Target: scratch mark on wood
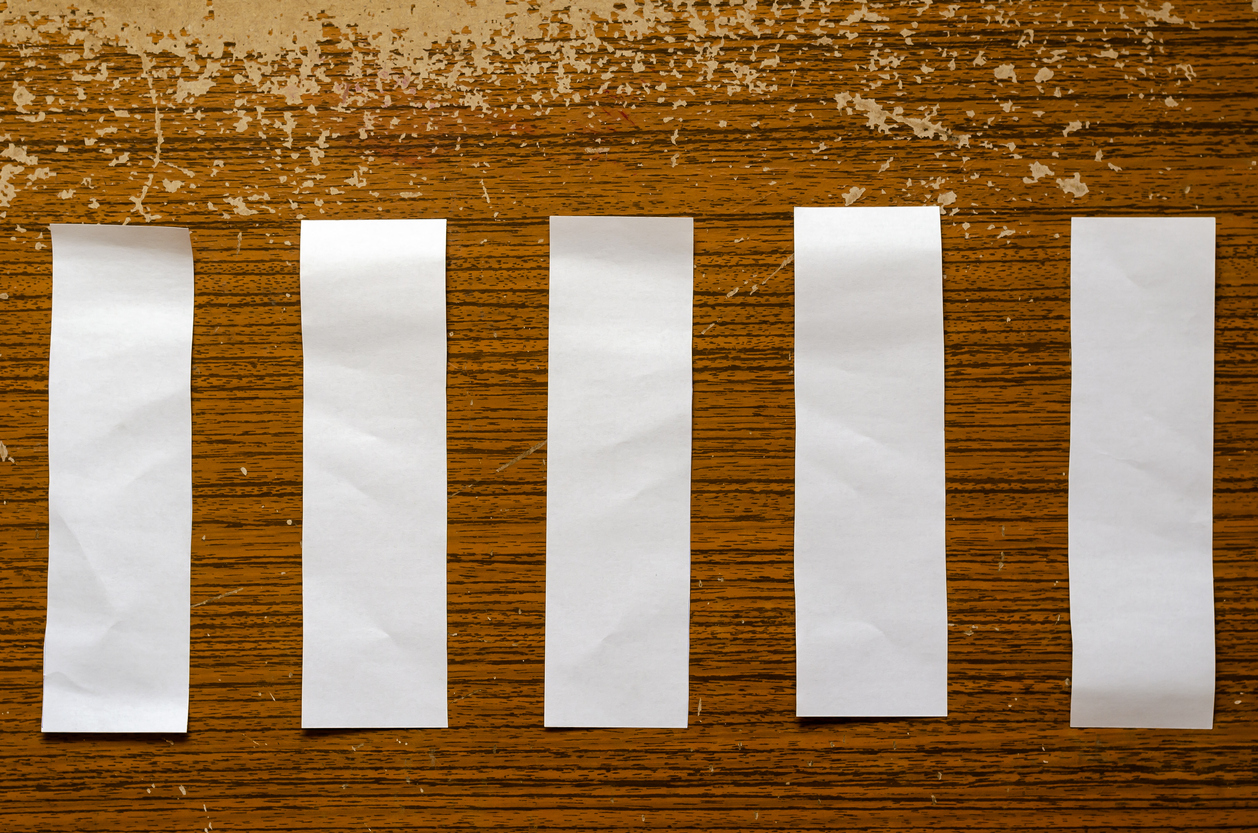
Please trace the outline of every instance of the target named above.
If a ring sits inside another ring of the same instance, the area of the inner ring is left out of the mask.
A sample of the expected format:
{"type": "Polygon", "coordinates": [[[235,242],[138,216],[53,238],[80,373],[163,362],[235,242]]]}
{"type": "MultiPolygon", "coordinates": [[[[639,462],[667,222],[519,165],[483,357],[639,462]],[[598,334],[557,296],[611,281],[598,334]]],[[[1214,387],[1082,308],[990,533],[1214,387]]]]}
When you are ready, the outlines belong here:
{"type": "MultiPolygon", "coordinates": [[[[527,449],[509,461],[496,468],[494,472],[496,474],[504,471],[532,454],[541,448],[546,445],[546,440],[542,440],[527,449]]],[[[449,494],[447,498],[451,498],[475,486],[485,479],[482,477],[449,494]]]]}
{"type": "Polygon", "coordinates": [[[218,600],[228,596],[233,595],[242,591],[244,587],[239,588],[223,593],[216,596],[191,605],[193,608],[204,605],[210,602],[218,600]]]}

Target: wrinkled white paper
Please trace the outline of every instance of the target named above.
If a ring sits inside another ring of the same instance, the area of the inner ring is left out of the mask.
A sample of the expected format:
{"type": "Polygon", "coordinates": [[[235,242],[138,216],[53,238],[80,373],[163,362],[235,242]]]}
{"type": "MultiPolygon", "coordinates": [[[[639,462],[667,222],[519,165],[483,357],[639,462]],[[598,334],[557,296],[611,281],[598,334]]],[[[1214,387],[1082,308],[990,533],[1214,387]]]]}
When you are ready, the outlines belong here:
{"type": "Polygon", "coordinates": [[[796,208],[795,213],[795,386],[796,415],[795,578],[797,613],[797,715],[802,716],[941,716],[946,714],[947,652],[942,281],[942,249],[938,208],[796,208]]]}
{"type": "Polygon", "coordinates": [[[1210,729],[1212,725],[1215,674],[1212,536],[1214,265],[1214,218],[1073,218],[1071,245],[1072,400],[1069,487],[1069,572],[1073,656],[1071,726],[1210,729]]]}
{"type": "Polygon", "coordinates": [[[42,730],[46,732],[183,732],[187,730],[190,643],[191,445],[190,375],[194,301],[194,273],[189,231],[181,228],[53,224],[53,288],[49,378],[49,563],[42,730]]]}
{"type": "Polygon", "coordinates": [[[550,227],[551,264],[550,271],[545,690],[545,726],[686,727],[688,711],[691,417],[692,384],[693,224],[690,218],[552,217],[550,227]]]}
{"type": "Polygon", "coordinates": [[[304,728],[445,727],[447,723],[446,584],[446,437],[445,220],[348,220],[301,222],[301,302],[304,361],[303,632],[302,724],[304,728]]]}

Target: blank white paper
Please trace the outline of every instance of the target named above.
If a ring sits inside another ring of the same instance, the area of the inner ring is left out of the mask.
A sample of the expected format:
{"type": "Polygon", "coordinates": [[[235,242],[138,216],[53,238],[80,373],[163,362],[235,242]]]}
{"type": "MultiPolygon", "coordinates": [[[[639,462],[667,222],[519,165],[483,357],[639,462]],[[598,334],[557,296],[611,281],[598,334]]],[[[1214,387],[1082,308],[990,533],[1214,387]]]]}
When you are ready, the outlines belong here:
{"type": "Polygon", "coordinates": [[[302,727],[307,728],[391,728],[447,726],[446,579],[446,415],[445,220],[348,220],[301,222],[301,302],[304,361],[303,606],[302,727]]]}
{"type": "Polygon", "coordinates": [[[798,716],[941,716],[947,714],[947,674],[942,257],[939,211],[935,207],[795,208],[795,376],[796,430],[795,536],[797,711],[798,716]]]}
{"type": "Polygon", "coordinates": [[[42,730],[46,732],[187,732],[190,623],[190,555],[192,515],[190,375],[194,301],[194,273],[189,231],[182,228],[53,224],[51,230],[53,261],[52,317],[49,374],[49,557],[42,730]]]}
{"type": "Polygon", "coordinates": [[[1212,536],[1214,265],[1214,218],[1073,218],[1071,230],[1071,312],[1072,380],[1069,491],[1069,574],[1073,655],[1071,726],[1210,729],[1212,725],[1215,671],[1212,536]]]}
{"type": "Polygon", "coordinates": [[[690,218],[552,217],[550,223],[549,389],[548,396],[545,693],[545,726],[686,727],[688,712],[691,420],[692,381],[693,223],[690,218]]]}

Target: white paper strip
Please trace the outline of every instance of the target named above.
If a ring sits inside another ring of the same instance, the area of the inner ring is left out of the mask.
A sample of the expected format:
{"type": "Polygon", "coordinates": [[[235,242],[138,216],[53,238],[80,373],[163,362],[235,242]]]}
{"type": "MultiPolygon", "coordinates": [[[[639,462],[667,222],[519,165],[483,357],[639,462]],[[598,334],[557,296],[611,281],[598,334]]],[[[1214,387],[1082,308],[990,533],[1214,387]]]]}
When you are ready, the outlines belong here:
{"type": "Polygon", "coordinates": [[[446,439],[445,220],[354,220],[301,222],[301,298],[304,362],[303,621],[302,727],[443,727],[447,725],[446,586],[446,439]]]}
{"type": "Polygon", "coordinates": [[[796,418],[795,567],[797,634],[797,714],[801,716],[940,716],[946,714],[947,654],[942,283],[941,233],[937,207],[799,208],[795,210],[795,378],[796,418]]]}
{"type": "Polygon", "coordinates": [[[190,637],[191,447],[190,372],[194,301],[194,273],[189,231],[179,228],[53,224],[53,288],[49,378],[49,562],[42,729],[46,732],[183,732],[187,730],[190,637]]]}
{"type": "Polygon", "coordinates": [[[693,222],[687,218],[552,217],[550,277],[545,692],[545,726],[686,727],[688,712],[688,656],[692,362],[693,222]]]}
{"type": "Polygon", "coordinates": [[[1214,218],[1074,218],[1071,241],[1071,311],[1072,379],[1069,499],[1069,571],[1073,656],[1071,726],[1210,729],[1212,724],[1214,689],[1214,620],[1212,562],[1213,350],[1214,316],[1214,218]]]}

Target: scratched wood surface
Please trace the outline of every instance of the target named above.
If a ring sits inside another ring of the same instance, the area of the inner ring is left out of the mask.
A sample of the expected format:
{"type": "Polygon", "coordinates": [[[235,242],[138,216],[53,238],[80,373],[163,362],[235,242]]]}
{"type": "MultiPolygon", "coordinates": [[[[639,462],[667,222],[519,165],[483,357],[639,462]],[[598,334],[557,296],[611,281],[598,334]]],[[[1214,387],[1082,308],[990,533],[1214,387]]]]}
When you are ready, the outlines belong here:
{"type": "Polygon", "coordinates": [[[426,4],[171,2],[165,12],[106,1],[76,13],[57,0],[0,3],[0,442],[0,829],[53,831],[524,830],[1237,830],[1258,828],[1258,483],[1258,8],[1248,0],[1199,2],[779,3],[486,3],[437,32],[426,4]],[[944,719],[800,720],[793,717],[792,500],[792,206],[939,204],[944,230],[950,714],[944,719]],[[547,216],[559,213],[687,214],[696,218],[690,727],[685,730],[542,730],[547,216]],[[1207,732],[1071,729],[1066,507],[1069,391],[1069,217],[1151,213],[1218,218],[1215,521],[1218,668],[1215,729],[1207,732]],[[303,731],[299,727],[301,664],[301,357],[298,259],[300,218],[449,217],[449,730],[303,731]],[[47,547],[46,407],[51,268],[48,222],[184,224],[192,229],[196,274],[190,732],[185,736],[45,736],[39,732],[47,547]],[[422,38],[397,21],[428,25],[422,38]]]}

